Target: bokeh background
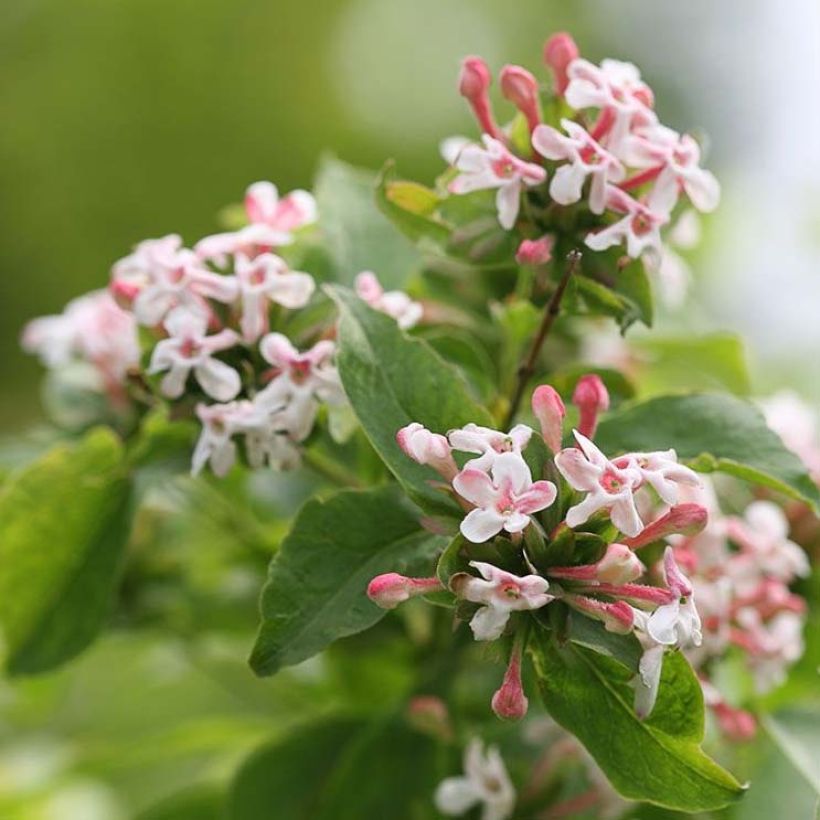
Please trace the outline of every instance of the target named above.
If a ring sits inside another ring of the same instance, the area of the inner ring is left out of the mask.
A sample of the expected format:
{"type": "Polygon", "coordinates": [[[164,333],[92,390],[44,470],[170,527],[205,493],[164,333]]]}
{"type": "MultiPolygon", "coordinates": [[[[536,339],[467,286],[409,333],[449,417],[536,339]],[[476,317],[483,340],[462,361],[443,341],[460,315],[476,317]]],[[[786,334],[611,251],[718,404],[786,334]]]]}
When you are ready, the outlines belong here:
{"type": "MultiPolygon", "coordinates": [[[[508,61],[538,66],[543,39],[558,28],[572,31],[589,58],[617,57],[637,62],[655,89],[662,120],[708,135],[709,165],[724,183],[723,207],[708,223],[705,247],[699,255],[694,305],[668,322],[698,330],[733,329],[745,337],[758,391],[789,384],[820,401],[820,111],[820,5],[814,0],[690,0],[684,3],[649,0],[516,0],[298,0],[4,0],[0,13],[0,432],[12,434],[37,419],[39,366],[18,351],[18,333],[27,318],[59,310],[74,294],[105,285],[110,264],[142,238],[178,231],[189,242],[215,229],[217,212],[256,179],[272,179],[284,190],[308,186],[323,151],[372,169],[393,157],[403,175],[430,181],[442,168],[435,145],[445,135],[471,132],[472,123],[454,88],[460,57],[480,53],[495,68],[508,61]]],[[[214,644],[196,658],[154,640],[108,638],[56,679],[0,688],[0,796],[58,783],[41,817],[123,818],[206,774],[225,770],[289,708],[289,680],[259,683],[222,660],[243,650],[214,644]]],[[[206,817],[207,788],[199,809],[150,816],[206,817]]],[[[320,697],[303,680],[297,688],[303,698],[320,697]]]]}

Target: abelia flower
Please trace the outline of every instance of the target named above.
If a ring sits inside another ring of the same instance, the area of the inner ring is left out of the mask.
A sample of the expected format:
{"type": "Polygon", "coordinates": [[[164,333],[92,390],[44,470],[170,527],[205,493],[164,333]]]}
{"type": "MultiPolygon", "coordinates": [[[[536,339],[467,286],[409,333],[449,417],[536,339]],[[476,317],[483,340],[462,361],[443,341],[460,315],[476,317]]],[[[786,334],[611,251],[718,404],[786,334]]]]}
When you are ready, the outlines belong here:
{"type": "Polygon", "coordinates": [[[617,187],[607,186],[607,208],[626,215],[623,218],[600,230],[589,233],[585,239],[585,244],[593,250],[602,251],[625,242],[628,255],[637,259],[648,250],[660,255],[662,250],[660,228],[670,220],[667,212],[654,209],[651,202],[644,203],[633,198],[617,187]]]}
{"type": "Polygon", "coordinates": [[[465,452],[481,454],[479,458],[470,460],[465,464],[465,468],[488,471],[493,465],[498,455],[505,453],[513,453],[520,454],[527,445],[533,432],[528,426],[521,424],[515,426],[507,433],[480,426],[473,423],[469,423],[463,427],[449,431],[447,437],[453,449],[465,452]]]}
{"type": "Polygon", "coordinates": [[[496,457],[492,465],[490,474],[481,469],[466,467],[453,480],[453,487],[462,498],[477,506],[461,522],[460,529],[465,538],[474,543],[482,543],[499,533],[502,529],[511,534],[521,532],[530,524],[530,515],[548,507],[555,501],[557,494],[556,486],[548,481],[533,481],[529,468],[519,454],[505,453],[496,457]]]}
{"type": "Polygon", "coordinates": [[[751,558],[755,567],[774,578],[789,582],[798,576],[807,576],[811,570],[805,550],[788,538],[789,526],[785,515],[779,506],[769,501],[756,501],[749,505],[744,514],[744,518],[730,517],[727,521],[728,536],[751,558]]]}
{"type": "Polygon", "coordinates": [[[450,184],[450,191],[455,194],[466,194],[477,190],[498,189],[496,200],[499,222],[504,229],[511,230],[518,217],[521,193],[524,188],[538,185],[546,180],[546,171],[539,165],[526,162],[514,155],[498,140],[486,134],[482,136],[483,147],[474,144],[463,147],[457,156],[456,167],[460,173],[450,184]]]}
{"type": "Polygon", "coordinates": [[[532,410],[540,425],[542,437],[547,445],[553,453],[557,453],[561,448],[563,433],[563,422],[566,412],[564,403],[557,391],[549,385],[541,385],[534,390],[531,401],[532,410]]]}
{"type": "Polygon", "coordinates": [[[581,434],[590,439],[594,437],[597,426],[599,413],[609,409],[610,400],[608,390],[600,377],[594,374],[588,374],[579,379],[574,390],[572,398],[573,404],[579,409],[580,415],[578,430],[581,434]]]}
{"type": "Polygon", "coordinates": [[[28,322],[22,333],[21,344],[26,352],[36,354],[46,366],[52,369],[62,367],[75,359],[90,363],[100,374],[104,388],[123,383],[129,369],[136,366],[140,360],[136,325],[132,315],[122,310],[106,290],[97,290],[70,301],[61,314],[39,317],[28,322]]]}
{"type": "Polygon", "coordinates": [[[683,484],[693,487],[698,487],[701,483],[700,479],[694,471],[684,465],[678,464],[677,455],[674,449],[647,453],[633,453],[614,459],[614,463],[622,469],[631,469],[638,473],[644,482],[650,485],[664,502],[670,505],[677,505],[679,494],[679,485],[683,484]]]}
{"type": "Polygon", "coordinates": [[[579,448],[568,448],[561,451],[555,457],[556,466],[573,489],[587,493],[585,500],[567,510],[566,523],[571,527],[579,526],[600,510],[608,510],[613,523],[626,536],[635,536],[644,528],[634,500],[634,492],[640,487],[642,480],[640,473],[632,467],[620,468],[606,457],[591,441],[577,431],[573,431],[579,448]]]}
{"type": "Polygon", "coordinates": [[[487,641],[500,638],[513,611],[539,609],[553,600],[554,596],[547,594],[549,583],[545,578],[533,574],[520,577],[485,562],[471,561],[469,565],[480,571],[481,579],[465,573],[454,575],[449,584],[455,594],[466,600],[483,605],[470,620],[470,627],[476,640],[487,641]]]}
{"type": "Polygon", "coordinates": [[[375,274],[369,271],[363,271],[356,276],[355,283],[356,294],[371,307],[395,319],[399,327],[406,330],[415,326],[423,316],[423,307],[420,303],[413,300],[405,293],[397,290],[385,292],[375,274]]]}
{"type": "Polygon", "coordinates": [[[158,342],[152,353],[148,374],[166,373],[160,384],[161,393],[169,398],[178,398],[183,394],[188,376],[192,372],[203,391],[217,401],[226,402],[236,397],[241,388],[240,376],[232,367],[214,358],[214,354],[234,347],[239,341],[239,335],[233,330],[225,329],[211,336],[206,335],[208,320],[201,314],[180,307],[172,310],[163,323],[169,337],[158,342]]]}
{"type": "Polygon", "coordinates": [[[580,53],[577,45],[571,36],[565,32],[560,32],[551,36],[544,45],[543,58],[545,65],[553,71],[554,77],[555,92],[558,97],[563,96],[569,83],[567,72],[569,65],[578,58],[580,53]]]}
{"type": "Polygon", "coordinates": [[[404,453],[419,464],[430,466],[438,472],[450,483],[458,472],[458,468],[453,458],[450,445],[446,437],[442,435],[433,433],[419,423],[415,422],[400,429],[396,435],[397,443],[404,453]]]}
{"type": "Polygon", "coordinates": [[[442,588],[442,584],[436,577],[422,578],[411,578],[395,573],[387,573],[373,578],[368,585],[367,594],[370,599],[381,608],[392,609],[413,597],[426,594],[442,588]]]}
{"type": "Polygon", "coordinates": [[[208,405],[201,403],[196,406],[196,414],[202,424],[202,431],[195,447],[192,458],[191,474],[196,477],[209,462],[213,473],[219,477],[225,476],[235,464],[237,449],[233,436],[245,429],[248,420],[256,415],[253,403],[246,399],[225,404],[208,405]]]}
{"type": "Polygon", "coordinates": [[[554,201],[562,205],[568,205],[581,200],[583,187],[587,179],[591,180],[589,195],[589,207],[594,214],[603,214],[607,204],[607,184],[621,182],[627,173],[618,159],[603,147],[579,124],[564,118],[560,123],[567,135],[550,126],[540,124],[532,134],[532,144],[536,151],[547,159],[555,161],[567,160],[567,164],[562,165],[554,172],[549,188],[550,195],[554,201]]]}
{"type": "Polygon", "coordinates": [[[277,187],[270,182],[260,181],[249,186],[245,195],[245,208],[250,224],[237,231],[217,234],[202,239],[194,248],[199,257],[223,263],[227,254],[243,253],[252,257],[259,253],[292,243],[294,239],[293,232],[316,221],[317,213],[315,198],[305,190],[295,190],[280,199],[277,187]]]}
{"type": "Polygon", "coordinates": [[[255,400],[254,405],[258,418],[263,420],[259,423],[250,425],[244,430],[247,456],[250,467],[257,469],[266,465],[275,470],[287,470],[297,468],[301,462],[301,453],[292,438],[289,431],[279,418],[266,412],[265,408],[259,406],[259,402],[255,400]]]}
{"type": "Polygon", "coordinates": [[[515,806],[516,794],[500,754],[495,746],[488,747],[485,752],[482,742],[473,738],[466,750],[464,760],[464,776],[447,778],[439,784],[434,799],[437,810],[446,815],[454,816],[463,814],[479,804],[482,808],[481,820],[507,820],[512,814],[515,806]]]}
{"type": "Polygon", "coordinates": [[[296,441],[303,441],[309,434],[314,424],[320,401],[338,405],[344,401],[344,395],[336,368],[332,364],[335,348],[334,342],[327,340],[320,341],[305,353],[300,353],[284,335],[279,333],[270,333],[261,340],[259,347],[261,354],[275,369],[276,374],[269,384],[256,396],[256,401],[270,412],[276,414],[283,430],[287,430],[296,441]]]}
{"type": "Polygon", "coordinates": [[[805,647],[802,635],[805,620],[797,613],[785,611],[778,613],[766,621],[753,607],[745,607],[736,613],[736,619],[744,633],[732,632],[732,641],[747,651],[747,662],[752,672],[756,691],[762,695],[785,682],[787,669],[803,656],[805,647]]]}
{"type": "Polygon", "coordinates": [[[251,344],[269,331],[269,313],[271,303],[278,304],[290,310],[306,306],[315,289],[313,277],[306,273],[290,270],[284,259],[269,253],[263,253],[252,259],[239,251],[235,260],[235,270],[241,305],[240,325],[243,339],[251,344]]]}
{"type": "Polygon", "coordinates": [[[675,595],[675,600],[668,604],[659,606],[648,618],[645,629],[649,636],[658,644],[683,646],[700,645],[702,638],[700,617],[694,604],[693,586],[680,571],[675,560],[672,547],[667,547],[664,554],[664,575],[667,586],[675,595]]]}
{"type": "MultiPolygon", "coordinates": [[[[665,649],[662,644],[650,644],[644,651],[641,657],[638,674],[633,681],[633,686],[635,690],[635,696],[634,707],[636,715],[641,719],[647,718],[652,712],[656,703],[662,670],[663,658],[665,649]]],[[[635,610],[636,615],[640,612],[635,610]]]]}
{"type": "Polygon", "coordinates": [[[816,482],[820,482],[820,435],[816,413],[793,391],[780,391],[759,403],[764,414],[767,424],[782,440],[785,446],[799,457],[810,471],[816,482]]]}
{"type": "Polygon", "coordinates": [[[225,303],[233,302],[237,294],[237,282],[233,277],[221,275],[207,269],[195,253],[183,247],[179,235],[170,235],[159,239],[145,240],[139,244],[131,255],[115,263],[112,269],[112,288],[116,294],[132,293],[131,309],[139,323],[148,326],[158,325],[174,308],[183,307],[209,316],[210,310],[206,300],[211,299],[225,303]]]}

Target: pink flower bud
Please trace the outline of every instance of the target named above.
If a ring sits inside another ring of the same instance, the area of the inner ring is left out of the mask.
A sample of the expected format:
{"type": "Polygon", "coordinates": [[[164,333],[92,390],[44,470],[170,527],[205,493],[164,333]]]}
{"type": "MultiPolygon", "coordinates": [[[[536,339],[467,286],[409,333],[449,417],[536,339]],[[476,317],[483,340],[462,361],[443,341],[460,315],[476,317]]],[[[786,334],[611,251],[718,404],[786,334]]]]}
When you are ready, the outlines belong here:
{"type": "Polygon", "coordinates": [[[437,578],[409,578],[396,573],[388,573],[377,576],[370,581],[367,590],[368,597],[378,606],[385,609],[392,609],[410,598],[425,594],[442,588],[441,584],[437,578]]]}
{"type": "Polygon", "coordinates": [[[411,699],[407,707],[406,714],[408,722],[415,728],[424,733],[445,740],[452,739],[453,732],[449,714],[446,704],[438,697],[430,695],[420,695],[411,699]]]}
{"type": "Polygon", "coordinates": [[[634,627],[634,612],[631,606],[624,601],[606,602],[582,595],[566,594],[563,599],[570,607],[586,615],[602,622],[608,631],[620,634],[628,634],[634,627]]]}
{"type": "Polygon", "coordinates": [[[577,45],[571,36],[565,32],[559,32],[550,37],[545,44],[543,52],[544,63],[554,72],[555,89],[556,95],[563,96],[569,82],[567,71],[569,65],[578,58],[580,53],[577,45]]]}
{"type": "Polygon", "coordinates": [[[536,266],[546,264],[552,257],[552,251],[554,243],[554,236],[547,234],[536,240],[530,240],[526,239],[521,242],[516,253],[516,261],[519,265],[530,266],[536,266]]]}
{"type": "Polygon", "coordinates": [[[609,545],[604,556],[596,565],[596,579],[603,582],[616,584],[627,583],[635,580],[642,575],[645,569],[642,563],[626,545],[614,543],[609,545]]]}
{"type": "Polygon", "coordinates": [[[738,742],[751,740],[755,736],[757,729],[757,722],[755,718],[750,712],[740,709],[736,709],[721,701],[712,707],[722,732],[731,740],[738,742]]]}
{"type": "Polygon", "coordinates": [[[534,390],[532,397],[532,410],[539,422],[543,439],[552,452],[556,453],[561,449],[563,420],[566,413],[565,405],[557,391],[551,385],[541,385],[534,390]]]}
{"type": "Polygon", "coordinates": [[[538,83],[535,78],[529,71],[522,67],[514,65],[507,65],[502,68],[500,76],[500,83],[503,96],[514,104],[525,115],[531,133],[541,121],[538,83]]]}
{"type": "Polygon", "coordinates": [[[115,279],[110,283],[109,288],[111,295],[118,306],[124,310],[130,311],[134,300],[141,290],[140,286],[134,283],[115,279]]]}
{"type": "Polygon", "coordinates": [[[660,540],[672,534],[679,534],[687,536],[694,536],[701,532],[705,527],[708,521],[708,510],[699,504],[687,503],[672,507],[667,513],[650,524],[638,535],[632,538],[624,539],[623,543],[633,549],[637,549],[660,540]]]}
{"type": "Polygon", "coordinates": [[[459,93],[467,99],[482,130],[491,136],[498,138],[500,133],[494,119],[489,99],[488,90],[491,83],[491,75],[486,63],[479,57],[471,56],[464,59],[459,77],[459,93]]]}
{"type": "Polygon", "coordinates": [[[528,699],[524,693],[521,678],[521,645],[516,641],[501,687],[494,694],[491,703],[493,711],[501,719],[516,721],[521,719],[526,715],[528,708],[528,699]]]}
{"type": "Polygon", "coordinates": [[[398,445],[407,456],[420,464],[430,466],[449,482],[453,479],[458,472],[458,468],[452,456],[450,445],[446,437],[442,435],[432,433],[416,421],[397,431],[396,438],[398,445]]]}
{"type": "Polygon", "coordinates": [[[664,552],[663,563],[664,575],[666,583],[669,588],[676,596],[683,597],[691,596],[692,592],[692,585],[680,570],[674,556],[674,551],[671,546],[667,546],[664,552]]]}
{"type": "Polygon", "coordinates": [[[580,419],[578,429],[581,434],[588,438],[593,438],[596,429],[599,412],[609,409],[609,394],[602,380],[596,374],[588,374],[580,378],[573,393],[572,401],[580,410],[580,419]]]}

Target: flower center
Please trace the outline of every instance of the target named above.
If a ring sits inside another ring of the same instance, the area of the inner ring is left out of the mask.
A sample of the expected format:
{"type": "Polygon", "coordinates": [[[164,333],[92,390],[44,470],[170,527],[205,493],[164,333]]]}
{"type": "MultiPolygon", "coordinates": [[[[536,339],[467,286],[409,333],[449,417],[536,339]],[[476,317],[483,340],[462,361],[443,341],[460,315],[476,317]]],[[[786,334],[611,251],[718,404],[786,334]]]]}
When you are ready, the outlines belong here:
{"type": "Polygon", "coordinates": [[[499,591],[503,597],[512,600],[516,600],[520,598],[520,589],[513,583],[509,582],[502,585],[499,591]]]}
{"type": "Polygon", "coordinates": [[[515,170],[515,165],[511,158],[503,158],[495,161],[492,166],[493,171],[498,178],[508,179],[514,176],[515,170]]]}
{"type": "Polygon", "coordinates": [[[198,341],[190,337],[185,339],[181,342],[180,349],[181,355],[187,358],[194,358],[200,353],[201,347],[198,341]]]}
{"type": "Polygon", "coordinates": [[[612,471],[606,471],[600,479],[600,484],[607,493],[612,494],[618,494],[624,486],[624,482],[619,475],[612,471]]]}
{"type": "Polygon", "coordinates": [[[298,384],[302,384],[309,378],[311,371],[311,363],[306,360],[296,360],[290,364],[290,374],[292,381],[298,384]]]}
{"type": "Polygon", "coordinates": [[[650,220],[643,214],[637,214],[632,221],[632,228],[634,233],[639,236],[642,236],[650,232],[652,225],[650,220]]]}

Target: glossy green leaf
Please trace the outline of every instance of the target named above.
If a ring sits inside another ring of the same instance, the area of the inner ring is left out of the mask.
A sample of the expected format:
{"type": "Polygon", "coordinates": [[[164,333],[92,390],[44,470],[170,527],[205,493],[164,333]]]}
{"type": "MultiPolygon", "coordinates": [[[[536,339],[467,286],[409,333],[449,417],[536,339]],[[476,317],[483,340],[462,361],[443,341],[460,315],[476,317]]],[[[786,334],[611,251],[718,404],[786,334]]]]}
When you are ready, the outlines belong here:
{"type": "Polygon", "coordinates": [[[402,287],[411,273],[420,265],[420,256],[410,243],[379,210],[375,198],[377,179],[375,174],[351,166],[332,157],[325,157],[320,165],[315,184],[315,194],[321,221],[324,242],[332,259],[336,281],[350,285],[361,270],[373,270],[385,287],[402,287]]]}
{"type": "Polygon", "coordinates": [[[634,715],[633,691],[628,683],[634,674],[617,661],[570,642],[560,649],[545,631],[540,630],[531,639],[530,648],[539,687],[546,707],[557,722],[578,737],[606,774],[616,789],[625,797],[690,812],[714,810],[730,804],[741,796],[743,789],[733,777],[703,753],[699,745],[703,735],[703,702],[698,682],[688,664],[679,654],[666,654],[657,704],[650,718],[642,722],[634,715]]]}
{"type": "Polygon", "coordinates": [[[799,458],[785,447],[778,436],[768,428],[760,411],[747,401],[727,395],[710,394],[659,397],[640,403],[629,405],[610,415],[600,424],[595,441],[609,455],[630,451],[648,451],[675,448],[680,458],[701,472],[720,471],[779,491],[817,507],[820,502],[820,491],[808,475],[799,458]]]}
{"type": "Polygon", "coordinates": [[[820,799],[820,707],[813,710],[805,709],[796,709],[784,710],[774,715],[763,718],[763,727],[768,735],[796,771],[820,799]]]}
{"type": "Polygon", "coordinates": [[[374,576],[390,571],[411,574],[432,574],[434,554],[445,546],[447,540],[420,529],[417,511],[402,498],[396,486],[361,491],[343,491],[325,501],[311,500],[303,507],[270,566],[269,577],[262,594],[261,607],[262,621],[250,661],[253,670],[260,675],[272,675],[283,666],[295,664],[317,653],[337,639],[363,631],[381,619],[386,613],[366,597],[366,586],[374,576]]]}
{"type": "Polygon", "coordinates": [[[57,445],[4,484],[0,499],[0,614],[6,655],[5,666],[11,674],[43,672],[63,663],[85,648],[96,637],[108,615],[129,531],[130,483],[125,472],[121,442],[109,430],[94,430],[75,445],[57,445]]]}
{"type": "Polygon", "coordinates": [[[349,291],[341,288],[333,288],[329,290],[341,310],[338,365],[346,393],[367,436],[386,464],[416,501],[430,511],[458,511],[457,507],[441,492],[431,487],[429,481],[440,479],[432,469],[419,465],[407,457],[397,445],[395,437],[398,430],[413,421],[419,422],[435,432],[442,433],[470,422],[490,426],[495,425],[488,412],[475,401],[462,374],[444,361],[423,341],[409,337],[399,329],[394,320],[373,310],[349,291]]]}

